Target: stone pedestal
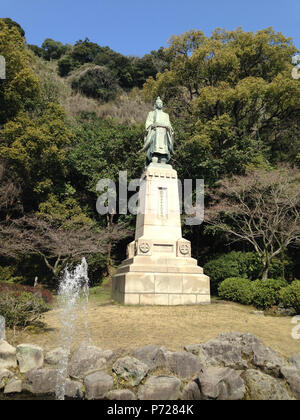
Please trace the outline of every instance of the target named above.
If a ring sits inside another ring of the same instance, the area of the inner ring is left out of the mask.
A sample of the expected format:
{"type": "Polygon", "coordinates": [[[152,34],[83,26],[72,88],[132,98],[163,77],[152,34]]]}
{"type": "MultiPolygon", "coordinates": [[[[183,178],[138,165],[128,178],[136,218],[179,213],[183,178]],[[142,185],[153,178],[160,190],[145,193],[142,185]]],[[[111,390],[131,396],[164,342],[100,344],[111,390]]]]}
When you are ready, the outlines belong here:
{"type": "Polygon", "coordinates": [[[122,264],[113,279],[112,292],[112,298],[120,303],[138,305],[178,305],[199,304],[210,303],[210,288],[209,277],[203,274],[203,269],[197,265],[197,260],[191,258],[191,246],[190,242],[182,238],[177,173],[171,165],[161,164],[149,164],[142,176],[142,181],[139,193],[139,207],[136,224],[135,240],[128,245],[127,252],[128,257],[122,264]]]}

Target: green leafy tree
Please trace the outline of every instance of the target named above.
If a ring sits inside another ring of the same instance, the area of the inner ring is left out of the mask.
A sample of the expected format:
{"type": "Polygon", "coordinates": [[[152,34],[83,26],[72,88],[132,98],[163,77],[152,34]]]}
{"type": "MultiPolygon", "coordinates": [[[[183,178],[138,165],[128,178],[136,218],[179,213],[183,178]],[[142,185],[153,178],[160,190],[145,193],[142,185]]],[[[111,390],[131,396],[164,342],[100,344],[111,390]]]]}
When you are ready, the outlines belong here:
{"type": "Polygon", "coordinates": [[[91,43],[87,37],[84,41],[81,40],[77,41],[73,47],[69,47],[67,53],[61,57],[58,63],[58,71],[59,75],[63,77],[67,76],[70,72],[79,67],[87,63],[101,64],[95,60],[99,53],[101,53],[106,49],[102,47],[95,43],[92,42],[91,43]]]}
{"type": "Polygon", "coordinates": [[[35,119],[31,119],[26,115],[21,113],[12,121],[6,123],[0,133],[0,158],[9,166],[11,173],[15,173],[22,182],[22,194],[24,206],[26,210],[37,209],[38,203],[44,200],[49,193],[63,188],[67,171],[67,158],[66,147],[70,144],[74,134],[68,129],[65,123],[65,115],[63,110],[56,104],[50,103],[47,108],[46,112],[40,117],[35,119]]]}
{"type": "Polygon", "coordinates": [[[30,62],[31,56],[29,52],[25,47],[24,40],[17,28],[13,24],[10,28],[3,19],[0,19],[0,54],[5,57],[6,63],[6,79],[0,81],[0,125],[15,117],[20,111],[33,109],[35,105],[35,101],[39,94],[39,83],[37,78],[34,74],[30,67],[30,62]]]}
{"type": "Polygon", "coordinates": [[[153,65],[154,65],[156,69],[156,73],[161,73],[170,68],[170,64],[171,60],[164,47],[161,47],[157,50],[152,50],[150,54],[153,61],[153,65]]]}
{"type": "Polygon", "coordinates": [[[98,53],[101,52],[101,48],[98,44],[91,42],[87,37],[84,41],[80,40],[76,42],[71,52],[71,55],[73,59],[81,64],[89,63],[93,62],[98,53]]]}
{"type": "Polygon", "coordinates": [[[73,59],[71,55],[67,54],[63,56],[62,57],[58,62],[58,73],[61,77],[65,77],[66,76],[73,70],[80,66],[80,64],[73,59]]]}
{"type": "Polygon", "coordinates": [[[92,193],[92,199],[95,204],[96,190],[96,184],[101,179],[108,178],[118,182],[119,171],[128,170],[128,179],[139,177],[144,165],[144,156],[137,155],[136,151],[142,147],[144,127],[134,125],[128,126],[115,123],[113,120],[99,120],[92,114],[87,115],[83,115],[76,130],[76,141],[69,155],[71,166],[70,170],[73,182],[77,185],[77,190],[86,190],[92,193]]]}
{"type": "Polygon", "coordinates": [[[158,95],[162,97],[177,124],[177,149],[174,158],[182,177],[204,177],[207,183],[211,183],[229,173],[242,174],[248,166],[258,167],[283,161],[296,162],[299,151],[300,84],[291,77],[291,57],[297,51],[290,39],[268,28],[254,33],[244,32],[240,29],[233,31],[216,30],[209,39],[200,31],[192,31],[171,38],[169,47],[166,52],[171,60],[170,69],[158,74],[156,79],[150,77],[144,86],[145,97],[152,100],[158,95]]]}
{"type": "Polygon", "coordinates": [[[119,85],[123,88],[128,89],[134,86],[133,70],[132,63],[132,59],[123,55],[112,50],[108,47],[101,47],[101,49],[95,58],[94,63],[98,65],[107,67],[114,76],[118,81],[119,85]]]}
{"type": "Polygon", "coordinates": [[[42,44],[41,48],[43,49],[43,53],[42,56],[45,60],[49,61],[53,59],[58,59],[67,52],[68,48],[68,46],[67,45],[63,45],[61,42],[53,40],[54,39],[46,38],[42,44]]]}
{"type": "Polygon", "coordinates": [[[73,229],[80,228],[83,226],[90,227],[95,226],[95,222],[84,213],[75,196],[75,190],[70,186],[66,184],[66,190],[73,190],[72,194],[65,193],[58,196],[52,193],[49,194],[46,201],[40,203],[38,212],[36,213],[38,217],[43,219],[55,226],[64,229],[73,229]]]}
{"type": "Polygon", "coordinates": [[[9,29],[13,27],[17,29],[20,34],[24,39],[25,35],[25,32],[23,28],[22,28],[20,24],[14,21],[10,18],[2,18],[1,20],[3,20],[6,25],[7,25],[9,29]]]}
{"type": "MultiPolygon", "coordinates": [[[[77,191],[81,191],[80,203],[88,205],[90,217],[98,220],[100,224],[108,230],[114,227],[117,223],[134,224],[135,219],[131,216],[118,216],[114,213],[99,216],[96,212],[96,206],[97,196],[96,185],[100,179],[110,179],[114,181],[118,192],[119,182],[119,171],[127,171],[128,182],[132,179],[139,178],[144,164],[144,157],[135,152],[141,148],[143,140],[143,127],[134,125],[128,126],[118,124],[111,120],[99,120],[93,115],[85,115],[81,119],[76,131],[76,141],[69,156],[70,160],[70,181],[77,191]]],[[[112,264],[113,241],[109,241],[107,249],[106,260],[106,272],[110,274],[110,268],[112,264]]],[[[120,257],[124,259],[124,251],[120,257]]],[[[118,204],[118,195],[116,199],[118,204]]]]}
{"type": "Polygon", "coordinates": [[[107,102],[108,101],[115,98],[117,93],[118,88],[118,84],[116,79],[111,71],[105,66],[85,65],[80,68],[74,75],[72,79],[72,88],[88,97],[92,97],[101,101],[107,102]]]}
{"type": "Polygon", "coordinates": [[[39,57],[42,58],[43,56],[44,51],[43,48],[40,47],[36,45],[32,44],[27,44],[28,48],[33,51],[34,54],[39,57]]]}
{"type": "Polygon", "coordinates": [[[146,80],[150,77],[154,77],[157,73],[157,69],[154,63],[154,59],[153,59],[152,55],[148,54],[141,58],[138,58],[133,61],[133,68],[132,72],[133,74],[134,86],[139,87],[137,88],[142,88],[146,80]]]}

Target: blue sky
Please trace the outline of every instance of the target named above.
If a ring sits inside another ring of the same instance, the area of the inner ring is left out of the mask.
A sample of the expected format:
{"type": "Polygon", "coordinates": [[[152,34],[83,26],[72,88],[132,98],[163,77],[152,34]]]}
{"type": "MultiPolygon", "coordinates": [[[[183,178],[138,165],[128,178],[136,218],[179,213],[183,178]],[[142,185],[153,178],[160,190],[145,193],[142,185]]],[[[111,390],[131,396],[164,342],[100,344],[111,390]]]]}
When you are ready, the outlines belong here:
{"type": "Polygon", "coordinates": [[[0,0],[0,17],[9,17],[21,24],[26,33],[27,43],[40,45],[45,38],[50,38],[66,43],[73,43],[80,39],[88,38],[101,45],[108,45],[113,49],[126,55],[136,55],[141,56],[161,46],[166,46],[171,35],[178,35],[190,29],[200,29],[208,36],[217,26],[230,30],[239,26],[248,31],[255,31],[272,25],[275,30],[281,32],[286,36],[294,38],[295,45],[300,49],[300,0],[216,0],[212,1],[204,0],[69,0],[0,0]]]}

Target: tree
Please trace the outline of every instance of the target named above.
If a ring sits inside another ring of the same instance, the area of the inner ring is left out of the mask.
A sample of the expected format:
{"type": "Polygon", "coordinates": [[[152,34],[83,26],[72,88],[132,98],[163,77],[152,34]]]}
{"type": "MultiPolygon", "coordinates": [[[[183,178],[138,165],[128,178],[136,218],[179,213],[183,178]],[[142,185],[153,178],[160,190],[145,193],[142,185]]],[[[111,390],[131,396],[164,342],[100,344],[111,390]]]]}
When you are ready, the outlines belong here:
{"type": "Polygon", "coordinates": [[[46,39],[45,39],[41,46],[43,50],[43,55],[42,55],[45,60],[49,61],[53,59],[58,59],[67,52],[68,48],[68,46],[67,45],[63,45],[62,43],[58,41],[54,41],[53,39],[48,38],[46,39]]]}
{"type": "Polygon", "coordinates": [[[156,73],[161,73],[170,68],[170,64],[171,60],[170,56],[167,55],[166,50],[162,47],[161,47],[156,51],[157,50],[152,50],[150,54],[152,58],[153,64],[154,65],[156,69],[156,73]]]}
{"type": "Polygon", "coordinates": [[[86,215],[75,196],[76,192],[74,188],[69,184],[65,183],[64,191],[59,194],[50,193],[45,201],[41,202],[38,210],[36,213],[37,217],[38,217],[49,223],[54,227],[59,227],[66,230],[71,229],[82,228],[82,226],[91,227],[95,227],[95,221],[86,215]]]}
{"type": "Polygon", "coordinates": [[[91,43],[87,37],[84,41],[80,40],[76,42],[74,46],[66,46],[65,51],[60,56],[58,63],[58,72],[61,77],[65,77],[72,71],[87,63],[93,63],[98,53],[102,51],[102,47],[95,43],[92,42],[91,43]]]}
{"type": "Polygon", "coordinates": [[[17,29],[20,34],[24,39],[25,35],[25,32],[23,28],[22,28],[20,24],[14,21],[10,18],[4,18],[0,20],[3,20],[6,25],[7,25],[9,29],[13,27],[17,29]]]}
{"type": "MultiPolygon", "coordinates": [[[[103,68],[107,72],[113,76],[115,81],[118,81],[120,87],[127,90],[136,87],[141,88],[149,76],[155,77],[158,70],[164,70],[168,67],[169,59],[164,53],[162,48],[157,51],[153,51],[141,58],[130,56],[125,56],[113,50],[107,46],[104,47],[90,41],[87,37],[84,41],[80,40],[61,57],[58,63],[58,71],[61,77],[68,76],[70,72],[86,64],[94,64],[103,68]]],[[[53,48],[53,43],[57,44],[54,40],[46,40],[52,52],[53,48]]],[[[35,50],[38,55],[39,51],[35,50]]]]}
{"type": "Polygon", "coordinates": [[[61,77],[65,77],[66,76],[73,70],[79,66],[78,62],[77,62],[68,54],[64,55],[63,55],[58,62],[58,73],[61,77]]]}
{"type": "Polygon", "coordinates": [[[87,38],[86,37],[84,41],[80,40],[76,42],[71,52],[71,55],[73,59],[81,64],[89,63],[93,62],[98,53],[102,51],[102,47],[101,47],[97,44],[92,42],[87,38]]]}
{"type": "Polygon", "coordinates": [[[139,87],[137,88],[142,88],[144,84],[149,77],[154,77],[157,73],[157,69],[154,63],[154,57],[150,54],[148,54],[141,58],[137,58],[133,60],[132,67],[133,67],[132,72],[133,85],[139,87]]]}
{"type": "Polygon", "coordinates": [[[33,51],[35,55],[42,58],[44,53],[44,52],[43,48],[40,47],[36,45],[32,44],[27,44],[28,48],[33,51]]]}
{"type": "Polygon", "coordinates": [[[66,147],[72,142],[73,134],[65,123],[65,114],[61,107],[55,104],[49,103],[46,110],[40,117],[33,119],[21,112],[15,120],[7,122],[0,132],[0,157],[4,161],[12,174],[22,181],[23,187],[22,194],[24,206],[26,211],[36,210],[39,202],[44,200],[49,193],[63,188],[67,171],[66,161],[67,157],[66,147]]]}
{"type": "Polygon", "coordinates": [[[20,183],[16,179],[12,180],[7,174],[7,171],[4,163],[0,161],[0,219],[3,219],[7,221],[10,219],[13,213],[22,213],[23,208],[21,203],[20,196],[21,192],[20,183]]]}
{"type": "Polygon", "coordinates": [[[132,63],[132,59],[123,55],[112,50],[107,46],[105,47],[101,47],[101,49],[94,59],[94,63],[100,66],[105,66],[114,76],[122,88],[127,89],[132,88],[134,85],[133,68],[132,63]]]}
{"type": "Polygon", "coordinates": [[[25,216],[10,223],[4,223],[0,224],[0,255],[11,258],[16,258],[28,254],[36,254],[41,256],[46,266],[51,272],[56,279],[63,268],[69,263],[74,262],[86,255],[104,253],[107,249],[108,244],[121,239],[127,235],[127,231],[116,224],[110,229],[100,230],[90,226],[82,226],[75,229],[64,229],[34,216],[25,216]]]}
{"type": "Polygon", "coordinates": [[[173,119],[177,135],[177,146],[174,160],[181,176],[187,178],[203,178],[211,185],[215,181],[229,174],[243,174],[249,166],[259,167],[270,164],[275,165],[281,161],[296,163],[300,145],[299,127],[300,115],[300,84],[291,77],[292,64],[290,59],[297,51],[290,39],[275,31],[271,27],[254,33],[245,32],[240,29],[233,31],[216,30],[211,37],[205,37],[201,31],[191,31],[179,36],[172,37],[166,53],[170,58],[170,68],[156,75],[156,79],[150,77],[143,88],[146,99],[153,100],[158,95],[162,97],[173,119]]]}
{"type": "Polygon", "coordinates": [[[75,90],[80,92],[88,97],[92,97],[101,101],[107,102],[108,101],[115,98],[117,93],[118,88],[118,84],[116,79],[114,75],[107,67],[103,66],[88,65],[84,65],[75,73],[72,79],[72,88],[75,90]]]}
{"type": "Polygon", "coordinates": [[[299,245],[300,241],[300,171],[295,169],[282,168],[273,171],[259,170],[250,171],[246,176],[236,176],[220,181],[218,189],[212,193],[213,203],[206,210],[205,215],[206,221],[211,225],[210,229],[223,231],[235,239],[247,242],[253,247],[263,264],[263,280],[267,279],[271,261],[292,245],[299,245]]]}
{"type": "Polygon", "coordinates": [[[6,63],[6,79],[0,81],[0,126],[17,115],[21,111],[33,109],[35,105],[35,101],[38,97],[40,90],[38,79],[34,74],[30,67],[31,54],[25,47],[24,39],[17,28],[13,24],[10,28],[2,19],[0,19],[0,54],[5,57],[6,63]]]}

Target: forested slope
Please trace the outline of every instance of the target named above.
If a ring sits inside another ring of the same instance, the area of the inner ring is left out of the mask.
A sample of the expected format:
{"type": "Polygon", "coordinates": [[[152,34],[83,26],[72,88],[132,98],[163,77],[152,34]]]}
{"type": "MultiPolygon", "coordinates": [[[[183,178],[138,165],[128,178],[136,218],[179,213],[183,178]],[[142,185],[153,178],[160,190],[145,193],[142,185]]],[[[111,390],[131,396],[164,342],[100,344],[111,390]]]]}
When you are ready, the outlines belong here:
{"type": "MultiPolygon", "coordinates": [[[[140,152],[143,142],[145,119],[157,95],[163,99],[176,133],[175,153],[171,162],[182,178],[204,179],[206,186],[206,205],[220,216],[215,187],[228,178],[262,176],[257,180],[261,193],[268,195],[271,187],[265,184],[269,174],[277,170],[287,171],[288,183],[299,191],[299,160],[300,81],[292,78],[292,57],[297,51],[291,40],[269,28],[255,33],[217,30],[208,38],[199,30],[170,38],[169,48],[151,52],[141,58],[124,56],[105,46],[100,46],[86,39],[72,46],[48,39],[40,47],[27,44],[24,32],[19,25],[8,19],[0,19],[0,54],[6,57],[8,78],[0,83],[0,281],[15,281],[32,285],[36,275],[42,283],[55,286],[60,272],[66,264],[75,262],[84,254],[88,259],[91,280],[96,284],[125,257],[125,245],[133,234],[135,216],[116,214],[101,216],[96,211],[96,182],[107,177],[118,183],[119,170],[128,170],[128,180],[139,177],[144,166],[144,155],[140,152]]],[[[253,278],[262,278],[265,253],[270,251],[264,245],[265,237],[253,232],[263,251],[262,257],[251,241],[244,238],[233,244],[229,230],[239,230],[235,220],[227,215],[226,222],[210,223],[215,217],[199,226],[183,226],[185,236],[192,240],[193,252],[201,265],[223,254],[210,271],[222,269],[229,278],[235,269],[236,274],[253,278]]],[[[279,252],[270,258],[268,269],[271,277],[285,277],[290,281],[300,275],[298,258],[299,234],[287,242],[277,235],[269,236],[273,248],[282,239],[279,252]]],[[[253,203],[252,187],[247,192],[246,203],[253,203]]],[[[273,230],[287,230],[281,222],[273,230]]],[[[288,215],[300,206],[298,201],[288,215]]]]}

